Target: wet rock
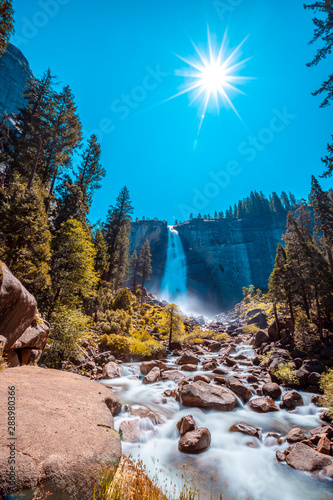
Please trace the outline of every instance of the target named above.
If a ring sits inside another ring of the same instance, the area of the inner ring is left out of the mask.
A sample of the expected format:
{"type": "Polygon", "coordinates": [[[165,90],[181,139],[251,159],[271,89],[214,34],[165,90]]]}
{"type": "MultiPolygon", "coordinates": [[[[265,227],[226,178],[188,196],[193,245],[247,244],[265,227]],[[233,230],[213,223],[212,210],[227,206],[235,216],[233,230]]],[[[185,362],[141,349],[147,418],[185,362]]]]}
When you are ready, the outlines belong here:
{"type": "Polygon", "coordinates": [[[321,396],[317,394],[316,395],[312,395],[311,398],[311,403],[317,406],[317,407],[321,407],[322,406],[321,401],[321,396]]]}
{"type": "Polygon", "coordinates": [[[190,364],[197,364],[201,361],[200,360],[195,354],[194,355],[191,351],[187,350],[182,353],[181,354],[179,358],[175,361],[175,364],[181,365],[190,364]]]}
{"type": "Polygon", "coordinates": [[[122,408],[122,404],[121,401],[118,396],[117,396],[109,390],[109,394],[105,401],[106,404],[113,416],[117,416],[120,412],[122,408]]]}
{"type": "Polygon", "coordinates": [[[204,339],[204,343],[207,348],[208,346],[208,350],[211,352],[216,352],[220,351],[221,347],[222,347],[221,343],[213,340],[204,339]]]}
{"type": "Polygon", "coordinates": [[[208,362],[203,365],[202,368],[203,371],[211,371],[217,368],[218,364],[215,359],[212,361],[208,362]]]}
{"type": "Polygon", "coordinates": [[[176,371],[164,371],[161,378],[163,381],[167,381],[170,380],[176,382],[174,383],[178,383],[180,380],[184,379],[185,375],[184,374],[180,372],[175,370],[176,371]]]}
{"type": "Polygon", "coordinates": [[[163,394],[164,396],[169,397],[176,398],[177,392],[177,390],[170,390],[168,389],[163,392],[163,394]]]}
{"type": "Polygon", "coordinates": [[[216,386],[209,385],[202,381],[198,381],[181,387],[179,391],[179,397],[180,401],[183,406],[197,407],[214,409],[222,411],[231,411],[237,406],[237,400],[236,396],[227,390],[216,386]]]}
{"type": "Polygon", "coordinates": [[[141,430],[140,423],[139,419],[134,419],[130,420],[127,420],[122,422],[119,427],[119,432],[121,436],[122,441],[128,442],[132,443],[141,441],[140,440],[141,430]]]}
{"type": "Polygon", "coordinates": [[[321,376],[320,374],[316,372],[312,372],[308,377],[308,382],[310,386],[319,386],[321,376]]]}
{"type": "Polygon", "coordinates": [[[265,396],[269,396],[273,399],[277,399],[281,396],[281,392],[282,392],[278,384],[276,383],[270,382],[272,383],[265,383],[262,388],[263,393],[265,396]]]}
{"type": "Polygon", "coordinates": [[[303,362],[302,358],[295,358],[294,360],[295,368],[298,370],[302,367],[303,363],[303,362]]]}
{"type": "Polygon", "coordinates": [[[210,446],[211,440],[211,436],[210,431],[206,428],[198,428],[198,429],[188,432],[179,440],[178,447],[179,451],[186,453],[197,453],[202,451],[206,449],[210,446]]]}
{"type": "Polygon", "coordinates": [[[326,455],[330,455],[331,447],[331,443],[327,436],[322,436],[319,441],[317,445],[317,450],[318,452],[326,455]]]}
{"type": "Polygon", "coordinates": [[[293,409],[298,406],[302,406],[303,404],[303,399],[301,395],[296,391],[288,391],[287,393],[283,394],[282,399],[283,404],[286,408],[291,409],[293,409]]]}
{"type": "Polygon", "coordinates": [[[226,386],[233,392],[242,399],[243,402],[245,402],[252,397],[252,393],[250,389],[244,385],[241,381],[234,377],[233,377],[226,379],[226,386]]]}
{"type": "Polygon", "coordinates": [[[296,374],[298,379],[301,386],[305,386],[309,384],[310,384],[309,378],[310,374],[315,373],[321,374],[325,371],[325,367],[320,361],[316,360],[306,360],[296,374]]]}
{"type": "Polygon", "coordinates": [[[103,366],[103,378],[108,379],[112,379],[120,377],[122,372],[121,367],[116,363],[112,361],[103,366]]]}
{"type": "Polygon", "coordinates": [[[281,462],[286,460],[286,458],[289,452],[287,451],[289,450],[286,450],[282,451],[276,451],[276,457],[277,461],[281,462]]]}
{"type": "Polygon", "coordinates": [[[197,365],[193,364],[186,364],[182,365],[180,369],[183,371],[193,372],[197,370],[197,365]]]}
{"type": "Polygon", "coordinates": [[[223,363],[230,367],[235,367],[237,365],[236,361],[232,358],[228,357],[226,357],[223,359],[223,363]]]}
{"type": "Polygon", "coordinates": [[[147,375],[143,378],[142,382],[145,384],[151,384],[156,382],[160,380],[161,376],[160,370],[157,366],[153,368],[152,368],[147,375]]]}
{"type": "Polygon", "coordinates": [[[259,429],[252,425],[247,423],[242,422],[238,422],[234,424],[229,428],[229,432],[238,432],[249,435],[253,437],[255,437],[259,439],[259,435],[260,429],[259,429]]]}
{"type": "Polygon", "coordinates": [[[308,446],[303,443],[296,443],[292,448],[290,452],[286,458],[286,463],[290,466],[298,470],[310,472],[317,472],[322,471],[324,475],[328,477],[333,478],[333,457],[327,456],[315,450],[308,446]]]}
{"type": "Polygon", "coordinates": [[[318,436],[320,437],[324,435],[330,439],[333,438],[333,427],[326,425],[327,426],[323,426],[315,428],[310,431],[311,436],[318,436]]]}
{"type": "Polygon", "coordinates": [[[248,402],[247,404],[251,410],[256,412],[259,413],[264,413],[268,412],[279,411],[279,410],[275,404],[273,399],[269,397],[258,397],[260,398],[255,398],[248,402]]]}
{"type": "Polygon", "coordinates": [[[219,367],[212,369],[212,373],[219,375],[226,375],[230,372],[228,370],[220,367],[219,367]]]}
{"type": "Polygon", "coordinates": [[[269,340],[269,339],[267,332],[260,330],[255,334],[254,341],[254,345],[257,349],[258,348],[264,343],[268,342],[269,340]]]}
{"type": "Polygon", "coordinates": [[[200,380],[204,382],[209,384],[211,380],[210,379],[210,378],[204,375],[199,374],[195,375],[193,379],[195,383],[196,382],[200,380]]]}
{"type": "Polygon", "coordinates": [[[253,384],[251,383],[255,383],[258,382],[258,378],[254,375],[252,375],[252,374],[247,377],[247,382],[253,384]]]}
{"type": "Polygon", "coordinates": [[[141,374],[146,375],[150,372],[149,371],[155,367],[158,367],[161,371],[161,369],[165,369],[167,368],[165,364],[163,362],[153,360],[155,361],[150,361],[142,362],[140,366],[140,370],[141,374]]]}
{"type": "Polygon", "coordinates": [[[213,379],[216,384],[221,385],[225,385],[226,383],[226,378],[220,375],[218,375],[213,378],[215,379],[213,379]]]}
{"type": "Polygon", "coordinates": [[[187,416],[183,417],[177,422],[177,430],[178,430],[181,437],[185,435],[186,433],[194,430],[195,428],[195,422],[191,414],[187,416]]]}
{"type": "Polygon", "coordinates": [[[290,430],[286,437],[286,439],[288,442],[289,443],[294,443],[302,441],[307,439],[306,435],[305,435],[304,431],[299,428],[294,428],[290,430]]]}
{"type": "Polygon", "coordinates": [[[131,416],[137,416],[141,418],[149,418],[154,425],[158,425],[163,423],[164,421],[163,417],[157,412],[145,406],[135,405],[129,407],[129,412],[131,416]]]}

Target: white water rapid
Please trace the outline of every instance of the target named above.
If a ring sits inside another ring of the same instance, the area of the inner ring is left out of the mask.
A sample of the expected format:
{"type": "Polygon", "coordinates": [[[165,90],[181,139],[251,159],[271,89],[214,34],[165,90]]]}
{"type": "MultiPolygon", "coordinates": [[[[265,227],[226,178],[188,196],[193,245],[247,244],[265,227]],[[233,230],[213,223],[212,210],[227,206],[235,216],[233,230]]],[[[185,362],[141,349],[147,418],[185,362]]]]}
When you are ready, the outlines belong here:
{"type": "Polygon", "coordinates": [[[176,229],[172,226],[168,226],[168,244],[165,270],[161,284],[161,297],[169,302],[174,302],[181,303],[186,302],[187,286],[187,266],[185,252],[179,235],[176,229]]]}
{"type": "MultiPolygon", "coordinates": [[[[126,455],[132,455],[134,460],[141,459],[151,474],[157,476],[161,484],[170,481],[176,484],[183,484],[182,473],[200,489],[200,500],[220,500],[220,492],[225,500],[332,500],[333,481],[316,478],[308,473],[296,471],[284,463],[277,463],[274,452],[287,448],[287,442],[278,445],[277,437],[284,437],[293,427],[300,427],[306,431],[319,425],[319,414],[321,410],[311,403],[311,394],[302,392],[304,405],[292,411],[281,410],[277,412],[261,414],[252,411],[238,399],[238,405],[232,412],[225,412],[184,407],[172,397],[167,397],[162,393],[167,389],[177,389],[177,384],[172,381],[160,381],[150,385],[143,384],[138,363],[124,363],[122,378],[101,382],[108,384],[120,398],[124,404],[122,412],[115,419],[115,426],[117,430],[122,421],[137,418],[129,413],[129,408],[136,405],[147,406],[162,417],[165,422],[157,426],[148,418],[140,419],[141,431],[139,442],[130,443],[123,441],[123,450],[126,455]],[[207,427],[211,433],[211,445],[207,451],[197,455],[187,455],[178,451],[179,435],[175,425],[181,417],[190,414],[194,417],[197,427],[207,427]],[[229,433],[229,426],[240,421],[247,422],[261,429],[260,440],[237,432],[229,433]]],[[[249,345],[239,344],[231,356],[242,354],[249,358],[253,357],[253,350],[249,345]]],[[[234,372],[230,367],[227,377],[240,373],[248,375],[254,368],[245,365],[241,372],[234,372]]],[[[213,372],[203,372],[199,369],[195,372],[183,373],[188,379],[200,373],[213,378],[213,372]]],[[[171,356],[166,360],[169,367],[179,369],[175,362],[175,358],[171,356]]],[[[199,361],[205,361],[201,355],[199,361]]],[[[209,356],[216,357],[217,353],[209,356]]]]}

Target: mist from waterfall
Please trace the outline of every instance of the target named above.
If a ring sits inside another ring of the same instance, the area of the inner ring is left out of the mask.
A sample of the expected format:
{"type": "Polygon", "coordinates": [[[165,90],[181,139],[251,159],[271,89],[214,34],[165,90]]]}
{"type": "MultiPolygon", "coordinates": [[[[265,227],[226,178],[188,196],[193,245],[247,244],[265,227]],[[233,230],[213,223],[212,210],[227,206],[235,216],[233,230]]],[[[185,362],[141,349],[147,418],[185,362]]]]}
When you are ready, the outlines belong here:
{"type": "Polygon", "coordinates": [[[161,295],[167,302],[176,302],[179,304],[186,304],[187,300],[187,268],[186,257],[181,239],[176,229],[172,226],[168,226],[168,244],[165,269],[161,284],[161,295]]]}

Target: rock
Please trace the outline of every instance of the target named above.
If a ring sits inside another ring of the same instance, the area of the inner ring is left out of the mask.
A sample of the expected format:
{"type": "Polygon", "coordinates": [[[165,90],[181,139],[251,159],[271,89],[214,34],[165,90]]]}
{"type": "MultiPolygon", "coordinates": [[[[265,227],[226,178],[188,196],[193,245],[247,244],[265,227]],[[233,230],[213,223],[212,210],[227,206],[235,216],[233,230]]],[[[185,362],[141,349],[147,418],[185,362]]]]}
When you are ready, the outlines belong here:
{"type": "Polygon", "coordinates": [[[252,384],[258,382],[258,378],[255,376],[251,374],[247,377],[247,382],[252,384]]]}
{"type": "Polygon", "coordinates": [[[227,390],[216,386],[209,385],[202,381],[190,383],[180,388],[179,393],[179,397],[180,401],[183,406],[197,407],[214,409],[222,411],[231,411],[237,406],[237,400],[236,396],[227,390]]]}
{"type": "Polygon", "coordinates": [[[267,316],[265,313],[261,312],[248,321],[248,325],[255,325],[259,327],[260,328],[267,328],[268,324],[267,320],[267,316]]]}
{"type": "Polygon", "coordinates": [[[122,408],[122,404],[121,401],[118,396],[116,396],[113,392],[109,391],[108,397],[104,400],[107,406],[111,412],[113,416],[117,416],[120,412],[122,408]]]}
{"type": "Polygon", "coordinates": [[[230,372],[228,370],[220,367],[214,369],[213,368],[212,373],[219,375],[226,375],[230,372]]]}
{"type": "MultiPolygon", "coordinates": [[[[20,354],[20,365],[27,365],[35,363],[37,363],[41,357],[42,353],[42,351],[37,349],[32,349],[28,348],[26,349],[21,349],[19,350],[20,354]]],[[[15,366],[17,366],[16,363],[15,366]]],[[[14,366],[12,365],[11,365],[9,366],[14,366]]]]}
{"type": "Polygon", "coordinates": [[[4,349],[5,352],[9,351],[15,343],[31,325],[37,312],[37,304],[35,299],[12,274],[4,264],[0,262],[0,329],[1,335],[7,339],[4,349]]]}
{"type": "Polygon", "coordinates": [[[255,398],[248,402],[247,404],[251,410],[256,412],[259,413],[264,413],[268,412],[279,411],[279,410],[275,404],[273,399],[269,397],[258,397],[260,398],[255,398]]]}
{"type": "Polygon", "coordinates": [[[210,431],[206,428],[199,428],[189,432],[187,432],[184,436],[180,438],[178,445],[179,452],[188,453],[197,453],[202,451],[206,449],[210,446],[211,440],[211,436],[210,431]]]}
{"type": "Polygon", "coordinates": [[[229,428],[229,432],[238,432],[249,435],[253,437],[255,437],[259,439],[259,434],[260,430],[254,426],[250,424],[242,422],[238,422],[234,424],[229,428]]]}
{"type": "Polygon", "coordinates": [[[119,433],[120,431],[122,441],[133,443],[135,442],[139,442],[141,433],[142,433],[139,419],[134,419],[130,420],[122,421],[119,427],[119,433]]]}
{"type": "Polygon", "coordinates": [[[210,379],[210,378],[204,375],[198,374],[194,376],[193,381],[196,382],[200,380],[208,384],[209,384],[211,380],[210,379]]]}
{"type": "Polygon", "coordinates": [[[327,477],[333,478],[333,457],[327,456],[323,454],[316,451],[303,443],[296,443],[292,448],[290,452],[286,458],[286,463],[295,469],[303,471],[312,472],[317,472],[322,471],[327,477]]]}
{"type": "Polygon", "coordinates": [[[281,390],[278,384],[273,382],[271,383],[265,383],[262,388],[263,392],[263,393],[265,396],[269,396],[273,399],[278,399],[281,395],[281,390]]]}
{"type": "Polygon", "coordinates": [[[286,456],[287,456],[289,452],[287,450],[281,451],[277,450],[279,451],[276,451],[276,457],[277,461],[281,462],[286,460],[286,456]]]}
{"type": "Polygon", "coordinates": [[[331,439],[333,438],[333,427],[329,426],[330,425],[326,425],[324,426],[319,427],[312,429],[311,428],[310,434],[313,436],[320,436],[324,435],[331,439]]]}
{"type": "Polygon", "coordinates": [[[327,436],[322,436],[319,441],[317,445],[317,450],[318,452],[326,455],[330,455],[331,447],[331,443],[327,436]]]}
{"type": "Polygon", "coordinates": [[[41,322],[36,324],[36,326],[31,326],[25,330],[25,331],[20,337],[13,345],[13,349],[20,349],[24,348],[37,349],[42,351],[45,349],[47,341],[49,335],[50,325],[46,321],[42,320],[41,322]]]}
{"type": "Polygon", "coordinates": [[[180,369],[182,370],[180,371],[185,371],[192,372],[197,370],[197,365],[193,364],[184,364],[186,365],[182,365],[180,369]]]}
{"type": "Polygon", "coordinates": [[[294,443],[302,441],[307,439],[306,435],[305,435],[304,431],[299,428],[294,428],[290,430],[286,437],[286,439],[288,442],[289,443],[294,443]]]}
{"type": "Polygon", "coordinates": [[[238,396],[241,398],[244,403],[249,399],[252,397],[252,393],[250,389],[244,385],[241,381],[234,377],[233,377],[226,379],[226,386],[233,392],[238,396]]]}
{"type": "Polygon", "coordinates": [[[174,383],[178,383],[180,380],[184,379],[185,375],[182,373],[178,371],[174,370],[175,371],[164,371],[162,374],[161,378],[163,381],[167,381],[170,380],[176,382],[174,383]]]}
{"type": "Polygon", "coordinates": [[[180,356],[175,362],[176,364],[181,365],[189,364],[193,364],[197,365],[200,361],[200,359],[194,354],[190,351],[184,351],[180,356]]]}
{"type": "Polygon", "coordinates": [[[236,361],[233,361],[235,360],[229,357],[225,357],[223,360],[223,361],[227,366],[231,367],[235,367],[237,365],[236,361]]]}
{"type": "Polygon", "coordinates": [[[303,364],[303,362],[302,358],[295,358],[294,361],[295,367],[298,371],[300,369],[303,364]]]}
{"type": "Polygon", "coordinates": [[[104,365],[102,375],[104,379],[112,379],[116,378],[121,377],[122,371],[120,366],[116,363],[112,361],[104,365]]]}
{"type": "Polygon", "coordinates": [[[301,395],[296,391],[289,391],[282,395],[282,401],[284,406],[289,409],[293,409],[298,406],[302,406],[303,404],[303,399],[301,395]]]}
{"type": "Polygon", "coordinates": [[[186,433],[194,430],[195,428],[195,422],[191,414],[187,416],[183,417],[177,422],[177,429],[179,432],[181,437],[186,434],[186,433]]]}
{"type": "Polygon", "coordinates": [[[213,379],[216,384],[221,385],[225,385],[226,383],[226,378],[222,376],[218,375],[213,378],[215,379],[213,379]]]}
{"type": "MultiPolygon", "coordinates": [[[[91,381],[81,376],[62,371],[31,366],[4,369],[0,374],[0,417],[5,420],[5,413],[8,402],[8,386],[16,386],[18,409],[23,407],[24,411],[19,418],[19,427],[17,431],[19,442],[16,452],[16,491],[37,487],[42,470],[42,479],[50,482],[49,486],[53,488],[60,498],[70,498],[74,500],[92,498],[94,487],[103,473],[113,464],[118,464],[121,456],[121,445],[119,435],[114,429],[113,417],[106,403],[109,398],[113,396],[112,392],[100,383],[91,381]]],[[[5,492],[8,488],[8,464],[7,429],[3,425],[0,429],[0,498],[3,498],[5,492]]]]}
{"type": "MultiPolygon", "coordinates": [[[[309,378],[310,374],[314,373],[320,374],[324,372],[325,370],[325,366],[320,362],[316,360],[306,360],[301,367],[297,372],[296,374],[298,379],[301,386],[305,386],[309,384],[310,384],[309,378]]],[[[316,381],[316,376],[315,379],[316,381]]]]}
{"type": "Polygon", "coordinates": [[[320,374],[316,372],[312,372],[308,377],[308,381],[309,385],[314,386],[319,386],[320,382],[321,375],[320,374]]]}
{"type": "Polygon", "coordinates": [[[146,375],[147,375],[152,368],[157,367],[161,370],[163,370],[167,368],[167,367],[164,362],[158,361],[144,361],[146,362],[142,362],[140,366],[140,370],[141,374],[146,375]]]}
{"type": "Polygon", "coordinates": [[[212,361],[208,362],[204,364],[203,363],[202,370],[205,371],[211,371],[217,368],[218,364],[215,359],[212,361]]]}
{"type": "Polygon", "coordinates": [[[255,335],[254,340],[254,346],[257,348],[261,346],[264,343],[268,342],[269,340],[268,334],[264,331],[263,330],[259,330],[255,335]]]}
{"type": "Polygon", "coordinates": [[[152,368],[147,375],[143,378],[142,382],[145,384],[151,384],[156,382],[160,380],[161,376],[160,370],[157,366],[153,368],[152,368]]]}

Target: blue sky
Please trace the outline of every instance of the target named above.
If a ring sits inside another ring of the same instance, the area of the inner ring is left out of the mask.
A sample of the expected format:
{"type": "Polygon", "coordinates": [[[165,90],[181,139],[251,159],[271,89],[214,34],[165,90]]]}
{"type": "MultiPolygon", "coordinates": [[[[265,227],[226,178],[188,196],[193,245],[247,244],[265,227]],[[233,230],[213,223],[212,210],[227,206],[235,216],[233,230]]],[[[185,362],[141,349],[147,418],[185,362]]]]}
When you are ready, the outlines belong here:
{"type": "MultiPolygon", "coordinates": [[[[120,0],[14,0],[16,34],[12,42],[18,45],[28,59],[35,75],[40,75],[49,67],[63,85],[69,84],[75,96],[85,135],[96,133],[102,144],[102,162],[108,173],[102,188],[95,196],[90,216],[91,220],[104,219],[109,205],[113,203],[122,186],[127,185],[135,208],[134,216],[158,217],[172,223],[175,219],[183,220],[189,212],[213,213],[222,210],[255,190],[268,194],[273,191],[291,190],[298,198],[307,196],[310,188],[310,176],[322,174],[321,160],[332,132],[332,108],[319,109],[320,99],[311,96],[332,69],[327,61],[314,68],[305,67],[315,52],[315,47],[307,45],[313,34],[312,14],[303,10],[303,1],[291,0],[209,0],[120,0]],[[228,29],[227,55],[248,35],[239,53],[240,60],[250,58],[238,71],[238,75],[255,77],[239,86],[247,95],[232,92],[231,98],[240,115],[241,121],[230,107],[222,103],[218,113],[215,106],[209,104],[199,135],[198,130],[203,109],[202,99],[189,106],[193,94],[186,94],[171,100],[166,100],[182,89],[186,79],[176,74],[187,65],[174,54],[193,59],[197,58],[191,39],[203,51],[207,51],[207,24],[214,44],[221,44],[224,32],[228,29]]],[[[322,183],[327,189],[332,183],[330,179],[322,183]]]]}

